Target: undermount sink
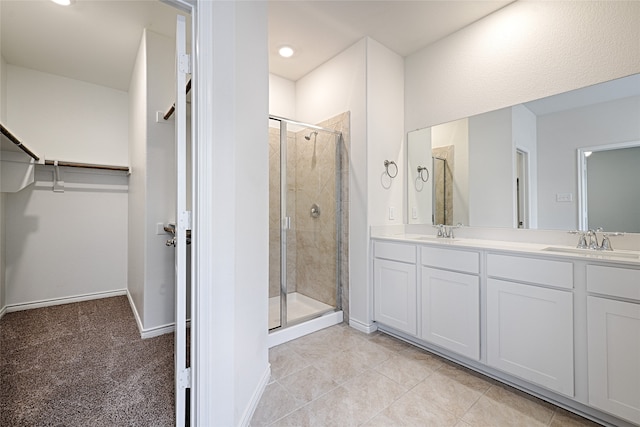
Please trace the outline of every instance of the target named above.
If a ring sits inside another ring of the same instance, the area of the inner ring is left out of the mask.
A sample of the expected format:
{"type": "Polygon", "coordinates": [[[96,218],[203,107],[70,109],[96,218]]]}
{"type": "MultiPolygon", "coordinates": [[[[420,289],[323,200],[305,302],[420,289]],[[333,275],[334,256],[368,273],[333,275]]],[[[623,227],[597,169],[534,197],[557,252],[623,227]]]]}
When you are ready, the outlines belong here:
{"type": "Polygon", "coordinates": [[[636,260],[640,259],[640,255],[636,253],[627,252],[614,250],[615,251],[601,251],[590,249],[582,249],[578,248],[562,247],[550,246],[542,249],[542,251],[562,253],[576,254],[593,256],[602,257],[611,257],[632,259],[636,260]]]}

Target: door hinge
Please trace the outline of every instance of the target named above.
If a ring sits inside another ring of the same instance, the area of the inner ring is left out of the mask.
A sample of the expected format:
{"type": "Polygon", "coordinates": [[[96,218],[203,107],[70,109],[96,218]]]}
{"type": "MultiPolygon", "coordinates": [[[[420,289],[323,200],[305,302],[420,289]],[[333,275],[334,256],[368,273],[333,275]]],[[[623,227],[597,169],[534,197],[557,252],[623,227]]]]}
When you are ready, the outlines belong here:
{"type": "Polygon", "coordinates": [[[182,54],[178,55],[178,68],[181,73],[190,74],[191,72],[191,55],[187,54],[182,54]]]}
{"type": "Polygon", "coordinates": [[[180,388],[183,389],[191,388],[191,370],[190,368],[186,368],[184,369],[179,371],[176,380],[180,388]]]}
{"type": "Polygon", "coordinates": [[[192,226],[192,212],[190,211],[181,211],[179,214],[178,225],[181,229],[186,230],[191,230],[192,226]]]}

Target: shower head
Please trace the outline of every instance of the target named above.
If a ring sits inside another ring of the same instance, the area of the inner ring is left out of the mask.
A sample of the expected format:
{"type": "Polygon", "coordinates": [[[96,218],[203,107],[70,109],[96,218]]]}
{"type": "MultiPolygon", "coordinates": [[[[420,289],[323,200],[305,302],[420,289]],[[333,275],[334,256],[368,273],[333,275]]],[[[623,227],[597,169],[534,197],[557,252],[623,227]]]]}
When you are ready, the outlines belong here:
{"type": "Polygon", "coordinates": [[[310,141],[312,135],[317,136],[318,132],[317,131],[313,131],[308,135],[304,136],[304,138],[308,141],[310,141]]]}

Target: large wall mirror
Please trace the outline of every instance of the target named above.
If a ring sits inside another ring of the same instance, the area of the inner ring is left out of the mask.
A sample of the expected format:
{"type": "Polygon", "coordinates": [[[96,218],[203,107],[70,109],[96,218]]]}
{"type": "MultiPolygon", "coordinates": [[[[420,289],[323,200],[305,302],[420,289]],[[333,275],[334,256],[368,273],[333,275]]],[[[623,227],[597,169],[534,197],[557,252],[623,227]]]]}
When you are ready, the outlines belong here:
{"type": "Polygon", "coordinates": [[[603,227],[607,231],[640,232],[640,74],[534,101],[410,132],[407,137],[407,222],[411,224],[464,224],[469,226],[569,230],[603,227]],[[427,174],[430,179],[426,183],[422,180],[427,174]]]}

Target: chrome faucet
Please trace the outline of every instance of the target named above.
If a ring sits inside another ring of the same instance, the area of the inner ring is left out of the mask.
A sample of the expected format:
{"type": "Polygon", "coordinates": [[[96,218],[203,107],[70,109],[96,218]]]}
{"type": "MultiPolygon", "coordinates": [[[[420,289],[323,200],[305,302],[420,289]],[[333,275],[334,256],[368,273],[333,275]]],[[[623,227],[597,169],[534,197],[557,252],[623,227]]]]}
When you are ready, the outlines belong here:
{"type": "Polygon", "coordinates": [[[609,238],[609,236],[622,236],[626,233],[622,232],[613,232],[609,233],[603,233],[603,236],[601,244],[599,248],[600,250],[609,251],[613,251],[613,248],[609,238]]]}
{"type": "Polygon", "coordinates": [[[455,238],[454,233],[454,229],[462,227],[462,223],[459,223],[455,226],[448,226],[443,224],[439,224],[432,226],[437,229],[437,237],[440,238],[448,238],[453,239],[455,238]]]}
{"type": "MultiPolygon", "coordinates": [[[[588,244],[588,248],[591,249],[595,250],[599,249],[599,246],[596,232],[597,231],[592,229],[591,229],[587,231],[588,244]]],[[[599,227],[597,230],[599,231],[603,230],[599,227]]]]}
{"type": "Polygon", "coordinates": [[[623,236],[625,233],[618,232],[604,233],[602,227],[595,229],[591,229],[585,232],[583,231],[570,231],[571,234],[579,234],[579,239],[576,248],[607,251],[613,251],[613,249],[609,236],[623,236]],[[597,232],[603,232],[601,243],[598,243],[597,232]]]}

